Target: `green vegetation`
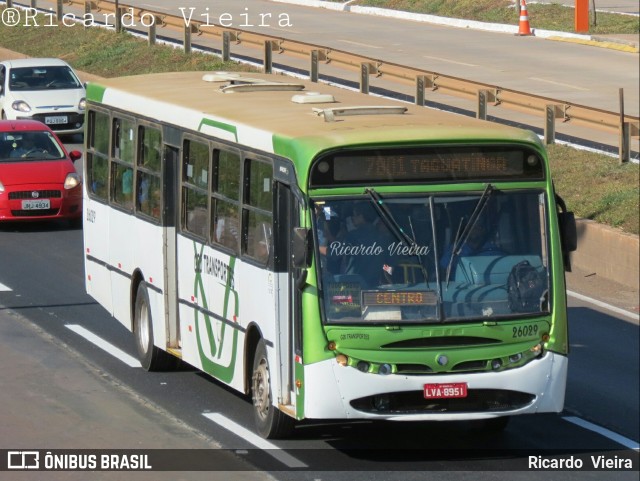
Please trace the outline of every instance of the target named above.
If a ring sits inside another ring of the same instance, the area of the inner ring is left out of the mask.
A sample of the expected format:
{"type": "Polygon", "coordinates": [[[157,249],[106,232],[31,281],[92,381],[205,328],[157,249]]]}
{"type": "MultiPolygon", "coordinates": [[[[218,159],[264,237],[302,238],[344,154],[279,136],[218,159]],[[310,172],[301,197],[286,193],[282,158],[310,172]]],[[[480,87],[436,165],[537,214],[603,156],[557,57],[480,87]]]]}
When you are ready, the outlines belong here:
{"type": "MultiPolygon", "coordinates": [[[[108,77],[166,71],[205,70],[249,70],[248,67],[230,62],[223,62],[214,56],[198,53],[186,55],[178,49],[165,46],[149,47],[145,41],[126,34],[117,34],[111,31],[78,27],[39,28],[29,27],[8,27],[0,24],[0,46],[31,56],[54,57],[63,58],[76,68],[92,74],[108,77]]],[[[548,149],[557,189],[572,210],[579,216],[620,228],[627,232],[639,234],[639,164],[618,165],[618,159],[554,144],[548,149]]],[[[472,4],[466,0],[444,0],[440,3],[472,4]]],[[[430,3],[425,1],[407,2],[403,3],[430,3]]],[[[489,0],[477,0],[486,4],[489,0]]]]}
{"type": "MultiPolygon", "coordinates": [[[[515,8],[516,4],[515,0],[356,0],[349,5],[369,6],[441,16],[486,22],[518,25],[519,19],[519,9],[515,8]]],[[[574,32],[574,9],[557,4],[546,4],[532,3],[527,6],[531,27],[539,29],[566,32],[574,32]]],[[[634,16],[597,12],[595,18],[591,12],[589,34],[636,34],[640,32],[640,19],[634,16]]],[[[596,0],[596,8],[599,2],[596,0]]]]}
{"type": "Polygon", "coordinates": [[[620,228],[626,232],[639,234],[640,190],[639,164],[630,163],[621,165],[618,159],[559,145],[551,145],[548,149],[556,190],[565,200],[569,208],[574,211],[579,217],[591,219],[611,226],[620,228]]]}
{"type": "Polygon", "coordinates": [[[248,67],[232,62],[224,62],[218,57],[202,53],[183,54],[182,50],[162,45],[148,46],[147,42],[128,34],[120,34],[100,28],[84,28],[80,26],[68,27],[64,26],[54,27],[30,27],[18,26],[8,27],[0,22],[0,46],[29,56],[40,57],[55,57],[63,59],[78,69],[98,76],[109,77],[167,71],[210,70],[249,70],[248,67]]]}

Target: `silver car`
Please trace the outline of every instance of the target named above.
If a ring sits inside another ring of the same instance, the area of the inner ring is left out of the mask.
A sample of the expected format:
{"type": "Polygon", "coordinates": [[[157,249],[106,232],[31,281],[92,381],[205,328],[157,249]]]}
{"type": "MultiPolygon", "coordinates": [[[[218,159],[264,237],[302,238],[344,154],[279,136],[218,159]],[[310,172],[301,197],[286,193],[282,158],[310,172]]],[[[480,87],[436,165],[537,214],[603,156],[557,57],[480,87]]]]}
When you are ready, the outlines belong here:
{"type": "Polygon", "coordinates": [[[0,110],[2,119],[16,120],[21,119],[31,119],[40,121],[48,126],[59,135],[83,133],[86,89],[74,71],[65,61],[53,58],[29,58],[1,61],[0,66],[0,110]]]}

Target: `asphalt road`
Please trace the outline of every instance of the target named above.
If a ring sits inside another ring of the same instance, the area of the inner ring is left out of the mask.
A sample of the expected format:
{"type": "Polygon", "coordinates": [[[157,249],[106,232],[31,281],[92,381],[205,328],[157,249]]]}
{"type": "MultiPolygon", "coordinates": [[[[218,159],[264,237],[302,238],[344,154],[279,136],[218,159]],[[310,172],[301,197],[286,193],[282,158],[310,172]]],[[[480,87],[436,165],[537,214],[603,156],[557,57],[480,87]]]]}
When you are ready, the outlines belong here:
{"type": "MultiPolygon", "coordinates": [[[[465,427],[408,423],[368,423],[316,425],[308,424],[298,428],[293,439],[273,443],[311,469],[291,472],[271,455],[282,450],[266,450],[267,460],[258,455],[250,437],[241,432],[242,427],[252,432],[252,412],[249,400],[199,373],[188,369],[165,373],[148,373],[124,363],[68,326],[79,326],[132,356],[135,352],[132,336],[84,292],[82,233],[62,225],[23,224],[0,226],[0,283],[10,289],[0,292],[0,322],[6,322],[6,313],[23,317],[57,341],[65,344],[98,371],[112,379],[107,388],[109,395],[120,386],[146,404],[139,409],[140,415],[154,417],[162,412],[202,435],[191,439],[180,436],[180,446],[200,447],[202,438],[214,439],[221,447],[246,450],[246,458],[281,480],[347,479],[351,481],[390,479],[389,471],[402,471],[402,478],[409,480],[427,479],[423,473],[439,470],[438,479],[458,479],[450,470],[482,471],[473,479],[494,480],[493,470],[503,470],[532,453],[549,452],[562,455],[577,450],[595,455],[605,451],[624,449],[623,445],[590,428],[586,429],[569,421],[574,417],[623,436],[631,443],[638,443],[638,351],[638,323],[580,302],[571,302],[570,316],[571,357],[565,413],[515,418],[502,437],[481,436],[465,427]],[[430,456],[390,458],[388,451],[390,445],[407,454],[417,447],[430,450],[430,456]],[[322,471],[339,469],[349,471],[326,473],[322,471]]],[[[566,472],[556,479],[631,479],[638,473],[566,472]]],[[[89,435],[87,439],[79,439],[77,447],[91,447],[96,440],[89,435]]],[[[3,373],[12,373],[12,358],[5,357],[3,373]]],[[[539,472],[522,473],[522,479],[538,479],[539,472]]],[[[12,387],[0,373],[4,392],[12,387]]],[[[148,446],[143,438],[139,447],[148,446]]],[[[47,432],[47,424],[38,427],[47,432]]],[[[5,411],[0,417],[14,414],[5,411]]]]}

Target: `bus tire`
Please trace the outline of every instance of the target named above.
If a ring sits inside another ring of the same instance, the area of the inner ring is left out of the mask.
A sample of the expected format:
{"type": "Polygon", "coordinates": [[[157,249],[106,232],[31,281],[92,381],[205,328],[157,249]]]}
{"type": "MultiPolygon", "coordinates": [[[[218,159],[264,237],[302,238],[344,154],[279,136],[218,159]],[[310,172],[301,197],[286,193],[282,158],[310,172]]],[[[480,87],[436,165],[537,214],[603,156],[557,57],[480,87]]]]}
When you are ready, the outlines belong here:
{"type": "Polygon", "coordinates": [[[144,282],[141,282],[138,288],[135,302],[134,317],[134,334],[139,359],[143,368],[148,371],[159,371],[171,369],[175,364],[175,358],[154,345],[153,326],[148,292],[144,282]]]}
{"type": "Polygon", "coordinates": [[[258,343],[255,352],[252,375],[252,398],[254,410],[254,418],[257,432],[262,437],[268,439],[278,439],[286,437],[292,433],[295,424],[295,420],[282,412],[273,405],[270,380],[270,371],[265,342],[261,339],[258,343]]]}

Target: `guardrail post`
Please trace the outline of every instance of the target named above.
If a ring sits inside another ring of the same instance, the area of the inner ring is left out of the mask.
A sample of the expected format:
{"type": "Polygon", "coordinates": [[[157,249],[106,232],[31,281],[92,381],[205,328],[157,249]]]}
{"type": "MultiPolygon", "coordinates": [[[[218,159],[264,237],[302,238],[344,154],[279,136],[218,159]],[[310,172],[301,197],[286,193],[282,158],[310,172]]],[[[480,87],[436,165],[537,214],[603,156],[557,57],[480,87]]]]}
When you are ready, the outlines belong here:
{"type": "Polygon", "coordinates": [[[313,82],[318,82],[319,78],[319,61],[327,61],[327,51],[323,49],[324,50],[311,50],[310,55],[310,68],[309,79],[313,82]]]}
{"type": "Polygon", "coordinates": [[[309,74],[310,81],[318,83],[319,77],[319,50],[312,50],[310,54],[310,76],[309,74]]]}
{"type": "Polygon", "coordinates": [[[419,106],[425,106],[425,75],[417,75],[416,78],[416,85],[415,104],[419,106]]]}
{"type": "Polygon", "coordinates": [[[369,81],[370,69],[371,65],[368,63],[361,63],[361,69],[360,88],[360,92],[367,94],[369,93],[369,81]]]}
{"type": "Polygon", "coordinates": [[[361,67],[360,92],[368,94],[369,92],[369,75],[378,73],[378,69],[376,65],[366,62],[362,62],[361,67]]]}
{"type": "Polygon", "coordinates": [[[153,16],[153,20],[149,26],[148,29],[148,45],[154,45],[156,44],[157,32],[157,17],[153,16]]]}
{"type": "Polygon", "coordinates": [[[624,89],[619,87],[619,117],[620,121],[619,126],[619,160],[621,164],[630,161],[630,126],[628,122],[625,122],[624,101],[624,89]]]}
{"type": "Polygon", "coordinates": [[[544,143],[547,145],[555,144],[555,119],[564,116],[563,110],[561,106],[553,104],[549,104],[545,106],[545,116],[544,139],[544,143]]]}
{"type": "Polygon", "coordinates": [[[488,94],[487,90],[478,90],[477,95],[477,105],[476,118],[483,120],[486,120],[487,116],[487,100],[488,94]]]}
{"type": "Polygon", "coordinates": [[[482,89],[478,90],[477,97],[477,103],[476,118],[483,120],[487,120],[487,106],[488,102],[492,102],[496,105],[499,105],[500,102],[498,98],[499,94],[499,90],[490,90],[482,89]]]}
{"type": "Polygon", "coordinates": [[[279,47],[276,41],[268,40],[264,40],[264,61],[263,65],[264,73],[272,73],[273,55],[273,51],[280,48],[279,47]]]}
{"type": "Polygon", "coordinates": [[[197,32],[197,28],[194,24],[184,25],[184,32],[183,49],[186,54],[191,52],[192,43],[191,38],[192,40],[192,33],[197,32]]]}
{"type": "Polygon", "coordinates": [[[57,0],[56,5],[56,18],[58,22],[61,22],[63,18],[64,13],[63,10],[63,0],[57,0]]]}
{"type": "Polygon", "coordinates": [[[12,8],[13,8],[13,0],[5,0],[6,2],[5,6],[7,9],[12,8]]]}
{"type": "Polygon", "coordinates": [[[231,32],[229,31],[224,31],[222,37],[222,57],[223,61],[229,61],[230,59],[230,54],[231,46],[230,48],[231,40],[231,32]]]}
{"type": "Polygon", "coordinates": [[[631,138],[630,131],[630,122],[623,122],[620,126],[619,154],[619,161],[621,164],[629,162],[630,158],[630,142],[631,138]]]}
{"type": "Polygon", "coordinates": [[[30,3],[30,7],[33,8],[37,8],[37,0],[31,0],[30,3]]]}
{"type": "Polygon", "coordinates": [[[122,21],[123,9],[120,7],[116,7],[115,12],[115,30],[118,34],[122,32],[122,21]]]}

